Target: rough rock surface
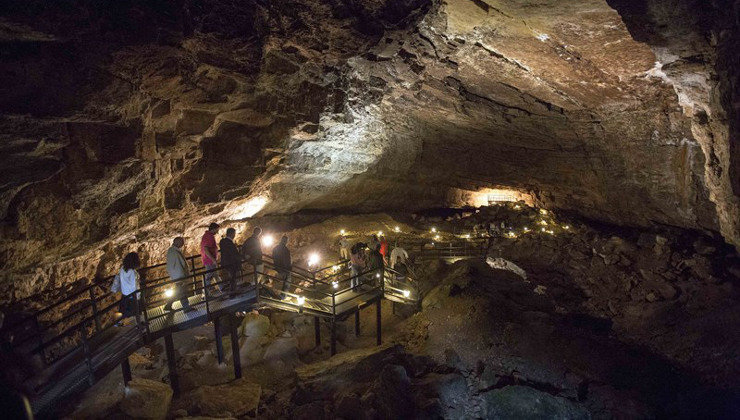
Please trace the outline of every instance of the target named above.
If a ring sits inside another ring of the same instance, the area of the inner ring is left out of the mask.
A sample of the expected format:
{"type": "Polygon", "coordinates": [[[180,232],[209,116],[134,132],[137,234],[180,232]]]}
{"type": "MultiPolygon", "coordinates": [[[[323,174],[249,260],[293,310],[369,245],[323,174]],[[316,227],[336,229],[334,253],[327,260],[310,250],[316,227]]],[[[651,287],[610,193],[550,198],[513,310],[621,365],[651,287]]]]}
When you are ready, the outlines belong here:
{"type": "Polygon", "coordinates": [[[160,3],[80,1],[68,6],[39,1],[8,3],[0,23],[0,39],[4,52],[0,121],[3,155],[0,207],[3,218],[0,252],[4,277],[13,279],[16,289],[5,289],[2,299],[13,299],[99,273],[110,274],[122,254],[133,249],[160,256],[170,237],[181,232],[193,238],[208,221],[310,209],[373,210],[381,208],[412,209],[441,204],[457,191],[500,186],[531,192],[543,204],[622,224],[643,225],[658,223],[720,231],[727,241],[740,245],[740,220],[737,139],[738,2],[582,0],[568,1],[455,0],[238,2],[186,0],[160,3]]]}
{"type": "Polygon", "coordinates": [[[164,383],[147,379],[135,378],[129,384],[124,397],[120,404],[121,410],[127,415],[135,418],[158,419],[165,419],[169,410],[170,403],[173,395],[173,392],[169,385],[164,383]]]}
{"type": "Polygon", "coordinates": [[[189,405],[187,409],[188,413],[214,417],[240,417],[255,410],[260,400],[261,387],[242,378],[227,384],[215,386],[204,386],[197,389],[191,393],[187,399],[189,405]]]}

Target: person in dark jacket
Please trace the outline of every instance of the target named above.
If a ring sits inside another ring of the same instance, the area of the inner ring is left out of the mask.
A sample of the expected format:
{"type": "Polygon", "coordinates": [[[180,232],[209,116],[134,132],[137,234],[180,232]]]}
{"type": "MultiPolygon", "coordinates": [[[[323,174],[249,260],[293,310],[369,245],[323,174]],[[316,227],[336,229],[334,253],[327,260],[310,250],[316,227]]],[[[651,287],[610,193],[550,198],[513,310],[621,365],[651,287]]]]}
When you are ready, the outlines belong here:
{"type": "Polygon", "coordinates": [[[255,227],[252,235],[246,240],[242,246],[242,257],[253,266],[256,273],[256,281],[261,283],[262,275],[264,272],[264,266],[262,262],[262,256],[261,239],[262,229],[259,227],[255,227]]]}
{"type": "Polygon", "coordinates": [[[384,273],[384,260],[383,256],[380,252],[381,247],[379,243],[370,252],[368,259],[368,269],[372,270],[369,274],[374,277],[367,283],[372,284],[373,281],[378,282],[378,281],[382,282],[384,273]]]}
{"type": "MultiPolygon", "coordinates": [[[[276,268],[278,277],[282,282],[282,286],[281,290],[284,292],[287,291],[290,285],[290,273],[292,268],[292,264],[290,252],[287,246],[288,239],[287,235],[283,235],[279,244],[274,247],[272,251],[273,260],[276,268]]],[[[286,295],[281,293],[281,299],[285,299],[286,295]]]]}
{"type": "Polygon", "coordinates": [[[226,236],[220,240],[219,245],[221,256],[221,260],[220,264],[229,282],[229,285],[232,293],[236,292],[236,285],[240,274],[241,260],[241,255],[234,241],[236,233],[235,228],[228,228],[226,232],[226,236]]]}

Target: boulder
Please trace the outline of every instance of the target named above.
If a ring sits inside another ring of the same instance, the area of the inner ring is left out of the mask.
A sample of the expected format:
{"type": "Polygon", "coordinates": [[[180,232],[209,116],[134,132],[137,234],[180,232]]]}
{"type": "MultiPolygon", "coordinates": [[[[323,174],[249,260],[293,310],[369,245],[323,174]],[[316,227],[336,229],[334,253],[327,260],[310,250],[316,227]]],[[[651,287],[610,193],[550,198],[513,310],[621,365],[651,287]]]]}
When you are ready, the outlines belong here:
{"type": "Polygon", "coordinates": [[[524,386],[507,386],[500,389],[496,389],[488,392],[483,395],[486,405],[486,418],[529,419],[590,419],[590,413],[583,407],[566,399],[558,397],[524,386]]]}
{"type": "Polygon", "coordinates": [[[124,397],[120,404],[120,409],[127,415],[135,418],[156,419],[162,419],[166,418],[172,398],[173,392],[170,386],[164,383],[147,379],[138,378],[134,378],[126,388],[124,397]]]}
{"type": "Polygon", "coordinates": [[[212,386],[207,385],[200,387],[191,393],[188,412],[206,416],[221,416],[228,412],[230,416],[239,417],[256,410],[261,397],[261,389],[260,385],[248,382],[245,378],[241,378],[227,384],[212,386]]]}

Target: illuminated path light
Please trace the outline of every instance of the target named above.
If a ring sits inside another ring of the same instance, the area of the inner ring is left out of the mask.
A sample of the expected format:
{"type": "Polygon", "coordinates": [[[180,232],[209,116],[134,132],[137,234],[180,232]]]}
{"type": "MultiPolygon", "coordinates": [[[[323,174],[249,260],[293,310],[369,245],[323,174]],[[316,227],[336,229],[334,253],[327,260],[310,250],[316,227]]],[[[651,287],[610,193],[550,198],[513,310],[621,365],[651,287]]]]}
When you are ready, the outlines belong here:
{"type": "Polygon", "coordinates": [[[301,296],[298,296],[296,300],[298,305],[303,306],[305,303],[305,297],[301,296]]]}
{"type": "Polygon", "coordinates": [[[164,295],[167,297],[172,297],[174,294],[174,290],[172,288],[165,290],[164,295]]]}
{"type": "Polygon", "coordinates": [[[318,265],[319,261],[320,261],[320,257],[318,253],[311,253],[308,258],[308,260],[307,262],[309,266],[313,266],[318,265]]]}
{"type": "Polygon", "coordinates": [[[261,239],[261,242],[263,246],[268,247],[272,246],[274,242],[274,237],[270,234],[265,234],[267,235],[263,235],[261,239]]]}

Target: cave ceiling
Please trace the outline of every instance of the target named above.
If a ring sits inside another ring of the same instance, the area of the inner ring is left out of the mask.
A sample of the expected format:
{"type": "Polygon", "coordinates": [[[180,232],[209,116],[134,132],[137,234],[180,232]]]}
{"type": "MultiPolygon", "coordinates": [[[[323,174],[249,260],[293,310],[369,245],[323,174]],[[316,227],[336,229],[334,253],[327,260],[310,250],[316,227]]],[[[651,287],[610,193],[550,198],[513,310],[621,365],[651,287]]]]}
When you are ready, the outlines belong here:
{"type": "Polygon", "coordinates": [[[98,247],[184,232],[211,221],[310,210],[358,212],[418,209],[449,204],[450,190],[477,190],[488,186],[513,188],[532,193],[542,205],[622,225],[664,224],[721,233],[728,242],[740,244],[740,220],[734,126],[732,71],[738,23],[721,16],[722,1],[695,14],[697,2],[630,2],[597,0],[549,1],[478,0],[328,1],[309,0],[231,2],[214,0],[166,2],[122,1],[112,5],[93,1],[3,3],[0,114],[3,159],[0,205],[4,218],[3,266],[13,270],[98,247]]]}

